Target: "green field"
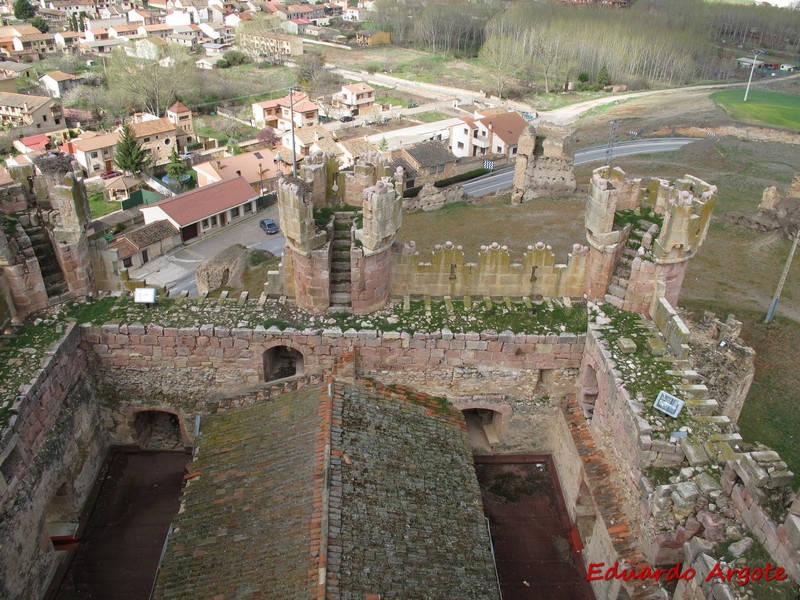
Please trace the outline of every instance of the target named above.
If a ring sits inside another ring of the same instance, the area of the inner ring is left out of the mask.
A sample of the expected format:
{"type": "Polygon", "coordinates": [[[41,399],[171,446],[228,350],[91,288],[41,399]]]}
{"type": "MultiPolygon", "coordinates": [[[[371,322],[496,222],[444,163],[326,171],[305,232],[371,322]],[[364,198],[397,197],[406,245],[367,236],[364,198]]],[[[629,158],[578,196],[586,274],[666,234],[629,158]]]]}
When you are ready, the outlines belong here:
{"type": "Polygon", "coordinates": [[[746,104],[743,100],[744,92],[740,89],[717,92],[710,97],[733,118],[743,122],[769,125],[789,129],[800,130],[800,96],[783,93],[757,90],[751,89],[746,104]]]}

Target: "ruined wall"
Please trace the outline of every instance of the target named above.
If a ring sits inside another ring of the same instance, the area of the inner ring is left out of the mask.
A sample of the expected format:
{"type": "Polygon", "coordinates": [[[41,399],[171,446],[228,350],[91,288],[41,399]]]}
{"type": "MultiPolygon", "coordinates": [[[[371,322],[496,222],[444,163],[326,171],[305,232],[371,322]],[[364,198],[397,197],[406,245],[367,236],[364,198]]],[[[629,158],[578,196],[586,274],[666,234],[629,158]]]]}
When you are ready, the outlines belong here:
{"type": "Polygon", "coordinates": [[[101,402],[87,372],[86,353],[78,348],[81,336],[79,328],[71,324],[57,347],[45,357],[31,384],[24,386],[14,404],[14,411],[2,433],[0,451],[3,519],[0,525],[0,568],[4,574],[0,586],[0,595],[9,598],[32,598],[43,597],[52,576],[66,554],[54,552],[50,539],[51,533],[74,533],[80,511],[93,485],[96,474],[104,459],[107,446],[106,419],[101,408],[101,402]],[[59,494],[58,508],[51,508],[51,501],[59,494]]]}
{"type": "Polygon", "coordinates": [[[9,214],[25,211],[27,207],[27,199],[24,184],[16,180],[15,182],[6,184],[0,186],[0,216],[11,215],[9,214]]]}
{"type": "Polygon", "coordinates": [[[123,289],[123,284],[121,278],[119,250],[115,249],[109,250],[107,243],[104,239],[100,238],[89,243],[89,255],[92,265],[97,290],[104,290],[113,291],[123,289]]]}
{"type": "Polygon", "coordinates": [[[512,204],[518,204],[538,198],[550,198],[571,195],[577,189],[573,168],[575,150],[574,145],[574,131],[548,123],[542,123],[535,129],[531,125],[523,132],[519,139],[512,194],[512,204]]]}
{"type": "Polygon", "coordinates": [[[413,211],[417,210],[428,211],[434,211],[453,203],[465,201],[465,195],[462,185],[452,185],[445,188],[437,188],[431,184],[425,184],[415,198],[403,198],[403,211],[413,211]]]}
{"type": "Polygon", "coordinates": [[[303,310],[313,313],[323,313],[330,305],[330,265],[331,261],[330,242],[321,248],[302,255],[287,244],[284,256],[291,254],[289,260],[292,266],[293,286],[293,291],[297,306],[303,310]]]}
{"type": "Polygon", "coordinates": [[[489,246],[482,246],[477,263],[467,263],[461,247],[448,242],[437,246],[426,261],[418,253],[414,253],[415,246],[413,242],[394,249],[392,265],[392,295],[396,297],[408,295],[496,297],[508,296],[513,297],[541,296],[546,297],[580,297],[584,294],[588,251],[586,247],[575,245],[566,265],[556,264],[552,248],[541,243],[529,246],[520,263],[513,263],[508,247],[494,243],[489,246]]]}

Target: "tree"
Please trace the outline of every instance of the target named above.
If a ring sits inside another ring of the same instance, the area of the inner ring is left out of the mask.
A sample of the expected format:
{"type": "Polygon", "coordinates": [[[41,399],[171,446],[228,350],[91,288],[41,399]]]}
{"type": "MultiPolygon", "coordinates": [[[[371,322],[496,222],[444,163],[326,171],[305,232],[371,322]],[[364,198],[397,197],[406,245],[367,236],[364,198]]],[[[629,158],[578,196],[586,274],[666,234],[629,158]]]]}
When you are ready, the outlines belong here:
{"type": "Polygon", "coordinates": [[[516,39],[503,35],[492,35],[481,48],[480,57],[490,68],[493,74],[497,90],[498,96],[502,98],[503,93],[506,82],[517,73],[524,63],[521,44],[516,39]]]}
{"type": "Polygon", "coordinates": [[[31,21],[31,25],[43,33],[47,33],[49,30],[49,25],[42,17],[37,15],[31,21]]]}
{"type": "Polygon", "coordinates": [[[309,91],[314,89],[323,75],[326,62],[325,56],[321,53],[313,50],[303,54],[296,59],[296,79],[299,86],[304,89],[309,91]]]}
{"type": "Polygon", "coordinates": [[[122,126],[121,134],[117,143],[114,161],[117,166],[124,171],[131,174],[136,174],[140,172],[149,164],[151,156],[148,151],[142,148],[141,145],[134,135],[132,128],[127,123],[122,126]]]}
{"type": "Polygon", "coordinates": [[[236,66],[246,64],[252,62],[251,58],[243,52],[235,50],[232,50],[227,52],[223,55],[222,60],[226,61],[229,66],[236,66]]]}
{"type": "Polygon", "coordinates": [[[611,81],[610,75],[607,66],[603,65],[600,69],[597,76],[597,81],[598,85],[604,87],[610,85],[611,81]]]}
{"type": "Polygon", "coordinates": [[[228,141],[226,148],[226,151],[233,156],[241,154],[244,152],[241,148],[236,140],[231,137],[228,141]]]}
{"type": "Polygon", "coordinates": [[[377,146],[378,148],[381,152],[385,152],[388,150],[389,146],[387,139],[384,137],[378,142],[377,146]]]}
{"type": "Polygon", "coordinates": [[[35,15],[35,9],[32,3],[28,0],[15,0],[13,4],[13,10],[15,18],[21,20],[27,20],[32,19],[35,15]]]}
{"type": "Polygon", "coordinates": [[[276,147],[280,141],[280,139],[273,128],[269,127],[266,127],[258,132],[257,138],[259,141],[265,144],[270,148],[276,147]]]}
{"type": "Polygon", "coordinates": [[[166,168],[167,175],[172,180],[178,182],[183,186],[183,177],[189,173],[189,169],[179,155],[176,147],[174,147],[170,156],[170,160],[166,168]]]}

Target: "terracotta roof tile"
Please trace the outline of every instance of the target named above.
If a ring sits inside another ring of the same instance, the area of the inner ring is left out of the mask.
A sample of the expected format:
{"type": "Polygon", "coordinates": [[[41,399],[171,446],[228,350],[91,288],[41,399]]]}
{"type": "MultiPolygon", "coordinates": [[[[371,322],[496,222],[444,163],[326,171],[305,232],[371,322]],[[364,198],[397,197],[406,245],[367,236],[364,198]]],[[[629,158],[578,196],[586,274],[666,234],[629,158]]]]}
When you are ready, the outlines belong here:
{"type": "Polygon", "coordinates": [[[173,224],[166,220],[161,220],[122,234],[109,244],[110,249],[116,248],[120,250],[120,258],[126,258],[146,247],[157,242],[168,238],[178,233],[178,231],[173,224]]]}
{"type": "Polygon", "coordinates": [[[139,138],[146,136],[170,132],[175,130],[175,125],[166,118],[161,118],[135,123],[131,123],[130,126],[133,131],[135,136],[139,138]]]}
{"type": "Polygon", "coordinates": [[[172,219],[182,227],[240,205],[250,200],[254,200],[258,196],[243,177],[238,177],[234,179],[225,180],[187,192],[171,198],[157,202],[141,209],[145,211],[149,208],[158,206],[172,219]]]}

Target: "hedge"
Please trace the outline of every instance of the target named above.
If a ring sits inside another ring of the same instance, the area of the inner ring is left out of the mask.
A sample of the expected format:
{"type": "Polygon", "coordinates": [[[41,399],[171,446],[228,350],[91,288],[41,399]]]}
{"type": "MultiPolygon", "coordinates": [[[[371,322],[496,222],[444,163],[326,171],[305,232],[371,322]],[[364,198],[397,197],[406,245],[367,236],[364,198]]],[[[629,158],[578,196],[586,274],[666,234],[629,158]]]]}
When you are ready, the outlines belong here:
{"type": "Polygon", "coordinates": [[[402,198],[413,198],[417,196],[421,190],[423,186],[417,186],[415,187],[407,188],[403,193],[402,198]]]}
{"type": "Polygon", "coordinates": [[[452,184],[469,180],[491,172],[484,168],[479,168],[451,177],[434,182],[434,186],[438,188],[445,187],[452,184]]]}

